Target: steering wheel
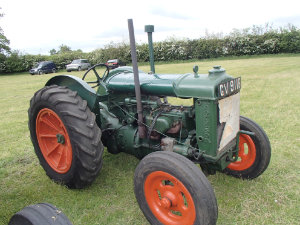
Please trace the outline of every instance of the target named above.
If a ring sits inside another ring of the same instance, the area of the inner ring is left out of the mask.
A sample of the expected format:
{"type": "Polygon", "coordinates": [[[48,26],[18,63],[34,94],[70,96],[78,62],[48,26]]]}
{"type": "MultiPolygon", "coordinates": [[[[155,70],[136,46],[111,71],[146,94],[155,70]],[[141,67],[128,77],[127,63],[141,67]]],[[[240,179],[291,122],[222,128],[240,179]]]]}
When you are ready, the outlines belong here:
{"type": "Polygon", "coordinates": [[[109,73],[109,67],[105,64],[99,63],[101,64],[97,64],[89,68],[85,73],[82,78],[82,80],[84,80],[89,72],[90,72],[92,69],[97,79],[96,81],[90,81],[86,83],[90,84],[97,84],[91,87],[93,88],[96,87],[100,85],[102,79],[106,77],[109,73]],[[100,77],[95,68],[99,66],[102,67],[102,66],[106,67],[106,69],[104,73],[103,74],[102,78],[100,77]]]}

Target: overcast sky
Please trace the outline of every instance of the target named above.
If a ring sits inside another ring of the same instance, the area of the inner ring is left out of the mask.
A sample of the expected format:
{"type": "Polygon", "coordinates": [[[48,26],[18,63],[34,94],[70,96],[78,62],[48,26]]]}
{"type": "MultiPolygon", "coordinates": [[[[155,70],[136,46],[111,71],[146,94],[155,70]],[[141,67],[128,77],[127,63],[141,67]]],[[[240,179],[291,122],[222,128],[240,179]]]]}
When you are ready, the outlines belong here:
{"type": "Polygon", "coordinates": [[[240,29],[269,23],[276,27],[286,25],[290,23],[300,28],[300,0],[207,0],[203,1],[199,0],[117,0],[106,1],[102,0],[71,0],[52,0],[48,1],[38,0],[0,0],[0,6],[5,16],[0,19],[0,25],[4,31],[5,36],[10,40],[10,48],[19,50],[24,53],[35,54],[49,54],[50,49],[57,49],[62,44],[68,45],[74,50],[81,49],[88,52],[112,42],[128,41],[128,30],[127,19],[132,18],[134,25],[137,42],[146,42],[147,36],[144,32],[144,25],[151,24],[155,26],[154,41],[164,40],[170,37],[185,38],[196,38],[203,37],[206,31],[213,33],[229,33],[234,28],[240,29]]]}

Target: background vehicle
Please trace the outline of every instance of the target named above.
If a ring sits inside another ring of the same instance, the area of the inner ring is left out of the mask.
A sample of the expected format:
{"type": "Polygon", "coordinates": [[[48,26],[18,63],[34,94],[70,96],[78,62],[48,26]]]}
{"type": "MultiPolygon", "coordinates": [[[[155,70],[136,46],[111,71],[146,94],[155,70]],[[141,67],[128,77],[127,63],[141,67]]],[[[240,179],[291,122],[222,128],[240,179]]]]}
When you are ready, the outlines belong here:
{"type": "Polygon", "coordinates": [[[83,188],[94,181],[102,167],[103,144],[113,154],[124,152],[142,159],[136,169],[134,177],[134,190],[137,201],[145,216],[151,224],[215,224],[218,216],[217,201],[212,187],[202,171],[210,175],[219,171],[238,178],[253,179],[261,175],[267,169],[271,155],[271,148],[269,140],[263,129],[253,121],[240,115],[240,100],[241,78],[234,78],[226,73],[225,69],[215,65],[207,74],[198,74],[198,66],[193,67],[193,73],[177,74],[150,74],[138,71],[136,59],[135,43],[132,39],[132,25],[129,20],[129,29],[133,67],[120,67],[110,71],[106,64],[98,64],[90,68],[84,75],[81,81],[78,77],[63,75],[54,77],[32,97],[28,111],[31,139],[40,163],[50,178],[71,188],[83,188]],[[193,104],[189,106],[170,105],[165,97],[189,98],[193,100],[193,104]],[[95,81],[84,82],[90,71],[94,71],[95,81]],[[104,76],[99,76],[96,66],[105,67],[104,76]],[[195,164],[200,164],[201,170],[195,164]],[[94,89],[87,84],[93,85],[94,89]]]}
{"type": "Polygon", "coordinates": [[[28,72],[32,75],[36,74],[40,74],[39,75],[46,73],[44,74],[51,73],[56,73],[57,69],[55,64],[51,61],[43,61],[38,63],[28,72]]]}
{"type": "Polygon", "coordinates": [[[79,71],[88,69],[91,65],[88,61],[87,59],[75,59],[77,60],[73,60],[70,64],[66,65],[66,69],[68,73],[69,72],[73,70],[75,70],[79,71]]]}
{"type": "Polygon", "coordinates": [[[125,66],[127,64],[123,62],[119,59],[111,59],[113,60],[108,60],[106,63],[107,66],[111,69],[113,69],[121,66],[125,66]]]}

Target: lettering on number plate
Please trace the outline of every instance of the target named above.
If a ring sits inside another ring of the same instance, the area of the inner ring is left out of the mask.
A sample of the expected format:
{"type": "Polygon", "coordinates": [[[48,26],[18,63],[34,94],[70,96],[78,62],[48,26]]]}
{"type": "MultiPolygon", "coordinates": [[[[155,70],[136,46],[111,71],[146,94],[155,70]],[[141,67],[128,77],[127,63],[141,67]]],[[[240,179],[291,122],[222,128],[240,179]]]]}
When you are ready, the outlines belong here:
{"type": "Polygon", "coordinates": [[[241,88],[241,77],[239,77],[234,79],[218,85],[218,95],[219,97],[223,97],[228,96],[239,91],[241,88]]]}

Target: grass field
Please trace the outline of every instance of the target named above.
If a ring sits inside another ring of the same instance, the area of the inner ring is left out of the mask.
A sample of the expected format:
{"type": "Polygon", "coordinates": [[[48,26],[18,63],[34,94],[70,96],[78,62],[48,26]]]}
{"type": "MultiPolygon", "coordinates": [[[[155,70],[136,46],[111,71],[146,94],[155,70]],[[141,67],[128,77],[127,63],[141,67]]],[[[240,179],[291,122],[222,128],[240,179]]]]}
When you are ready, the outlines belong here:
{"type": "MultiPolygon", "coordinates": [[[[270,164],[265,173],[258,178],[250,181],[237,179],[218,173],[208,178],[214,188],[218,203],[219,211],[218,224],[300,224],[300,120],[300,55],[283,55],[279,56],[253,57],[242,59],[225,59],[173,64],[158,65],[155,71],[159,73],[183,73],[192,72],[193,65],[198,64],[200,73],[206,73],[214,64],[222,65],[228,73],[236,77],[242,76],[241,105],[241,114],[254,120],[263,127],[269,137],[272,147],[272,156],[270,164]]],[[[39,164],[29,137],[27,112],[30,99],[37,90],[43,87],[45,83],[53,74],[38,76],[32,76],[26,73],[0,76],[0,202],[0,224],[7,224],[12,215],[27,205],[42,202],[52,203],[62,210],[75,225],[114,224],[148,224],[136,202],[133,190],[133,174],[139,160],[132,156],[124,154],[112,155],[105,151],[103,168],[95,182],[88,188],[81,190],[72,190],[54,183],[48,178],[39,164]]],[[[149,66],[140,66],[140,70],[149,71],[149,66]]],[[[83,72],[74,72],[75,75],[82,76],[83,72]]]]}

